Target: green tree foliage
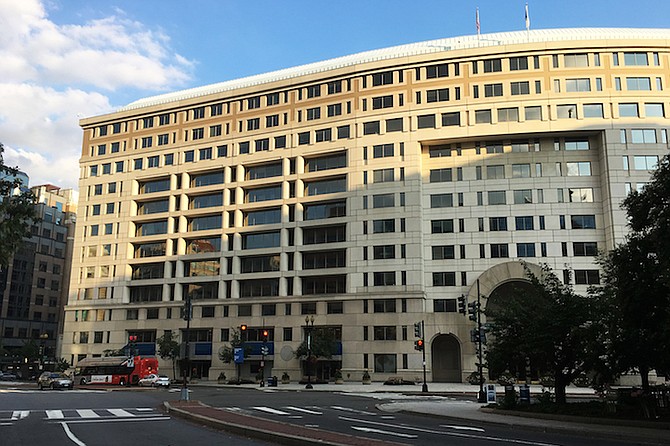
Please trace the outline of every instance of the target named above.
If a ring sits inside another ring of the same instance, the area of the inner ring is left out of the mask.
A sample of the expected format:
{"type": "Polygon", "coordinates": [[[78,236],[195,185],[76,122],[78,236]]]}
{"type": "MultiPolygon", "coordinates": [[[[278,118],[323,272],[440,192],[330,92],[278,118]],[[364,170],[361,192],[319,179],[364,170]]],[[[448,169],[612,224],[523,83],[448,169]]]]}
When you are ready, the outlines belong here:
{"type": "Polygon", "coordinates": [[[244,348],[243,353],[245,358],[249,356],[251,349],[244,346],[244,341],[242,341],[239,330],[233,329],[232,334],[230,340],[230,345],[223,346],[218,355],[220,360],[226,364],[230,364],[234,359],[234,349],[240,347],[244,348]]]}
{"type": "Polygon", "coordinates": [[[37,216],[35,206],[35,196],[30,192],[24,192],[17,195],[12,195],[21,183],[15,176],[18,172],[18,168],[5,167],[2,156],[5,147],[0,142],[0,267],[6,267],[25,237],[29,237],[32,222],[37,221],[37,216]]]}
{"type": "MultiPolygon", "coordinates": [[[[314,358],[331,358],[337,351],[337,344],[334,336],[331,330],[316,328],[312,330],[311,339],[311,356],[314,358]]],[[[295,352],[295,357],[306,359],[308,354],[307,338],[298,347],[295,352]]]]}
{"type": "Polygon", "coordinates": [[[169,360],[172,362],[173,376],[176,377],[176,362],[180,355],[181,346],[171,331],[165,331],[163,336],[157,338],[156,341],[158,348],[158,356],[164,360],[169,360]]]}
{"type": "Polygon", "coordinates": [[[634,191],[623,201],[623,208],[627,211],[631,232],[624,242],[598,259],[603,272],[602,286],[591,289],[592,295],[599,300],[601,311],[600,325],[607,336],[601,347],[600,356],[602,360],[598,370],[604,382],[625,373],[633,371],[640,373],[644,389],[649,387],[648,373],[653,369],[660,373],[670,373],[670,353],[667,348],[670,343],[670,235],[670,159],[666,156],[660,162],[650,181],[641,192],[634,191]]]}
{"type": "Polygon", "coordinates": [[[525,362],[527,357],[535,369],[542,375],[549,375],[554,378],[556,398],[557,403],[565,403],[566,397],[565,388],[575,377],[588,370],[589,364],[587,360],[590,342],[593,337],[592,317],[593,309],[590,299],[575,294],[569,285],[564,285],[547,265],[543,265],[541,277],[536,277],[524,263],[524,268],[530,284],[507,296],[503,300],[487,307],[486,315],[490,325],[490,333],[487,357],[490,372],[495,375],[525,362]]]}

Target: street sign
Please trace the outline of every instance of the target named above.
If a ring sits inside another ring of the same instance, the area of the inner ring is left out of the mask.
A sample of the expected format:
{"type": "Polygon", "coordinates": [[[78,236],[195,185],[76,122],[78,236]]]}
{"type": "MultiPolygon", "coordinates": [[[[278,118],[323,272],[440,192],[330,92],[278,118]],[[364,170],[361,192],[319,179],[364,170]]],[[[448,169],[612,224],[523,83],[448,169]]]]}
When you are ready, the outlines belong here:
{"type": "Polygon", "coordinates": [[[234,361],[236,364],[240,364],[244,362],[244,352],[243,348],[237,347],[235,348],[234,349],[234,361]]]}
{"type": "Polygon", "coordinates": [[[263,346],[262,345],[261,350],[262,355],[268,355],[269,351],[269,347],[267,346],[263,346]]]}

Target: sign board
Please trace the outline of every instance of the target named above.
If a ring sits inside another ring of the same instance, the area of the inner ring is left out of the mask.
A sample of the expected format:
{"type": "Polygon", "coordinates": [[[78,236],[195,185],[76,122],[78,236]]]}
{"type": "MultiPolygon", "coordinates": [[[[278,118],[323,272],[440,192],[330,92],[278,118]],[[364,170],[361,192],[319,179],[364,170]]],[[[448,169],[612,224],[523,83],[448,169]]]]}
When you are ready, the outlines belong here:
{"type": "Polygon", "coordinates": [[[112,376],[110,375],[92,375],[90,379],[90,383],[108,383],[112,381],[112,376]]]}
{"type": "Polygon", "coordinates": [[[496,403],[496,385],[494,384],[486,384],[486,389],[487,403],[496,403]]]}
{"type": "Polygon", "coordinates": [[[244,352],[243,348],[237,347],[235,348],[234,349],[234,361],[236,364],[240,364],[244,362],[244,352]]]}
{"type": "Polygon", "coordinates": [[[129,368],[134,368],[134,357],[130,356],[128,360],[126,366],[129,368]]]}

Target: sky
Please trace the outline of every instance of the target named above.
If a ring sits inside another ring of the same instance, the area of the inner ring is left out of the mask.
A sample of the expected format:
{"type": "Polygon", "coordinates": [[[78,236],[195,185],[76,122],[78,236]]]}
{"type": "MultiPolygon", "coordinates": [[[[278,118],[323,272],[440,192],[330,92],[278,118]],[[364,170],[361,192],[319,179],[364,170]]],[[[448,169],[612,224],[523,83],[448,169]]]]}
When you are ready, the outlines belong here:
{"type": "MultiPolygon", "coordinates": [[[[434,39],[476,34],[475,11],[478,6],[482,33],[525,30],[524,11],[526,0],[418,0],[411,2],[404,0],[287,0],[281,1],[253,0],[0,0],[0,141],[5,146],[4,163],[10,166],[17,166],[30,176],[30,186],[48,183],[65,188],[77,188],[82,136],[79,119],[111,112],[140,98],[224,81],[370,50],[434,39]]],[[[531,29],[599,27],[668,28],[670,14],[670,2],[655,0],[528,0],[531,29]]]]}

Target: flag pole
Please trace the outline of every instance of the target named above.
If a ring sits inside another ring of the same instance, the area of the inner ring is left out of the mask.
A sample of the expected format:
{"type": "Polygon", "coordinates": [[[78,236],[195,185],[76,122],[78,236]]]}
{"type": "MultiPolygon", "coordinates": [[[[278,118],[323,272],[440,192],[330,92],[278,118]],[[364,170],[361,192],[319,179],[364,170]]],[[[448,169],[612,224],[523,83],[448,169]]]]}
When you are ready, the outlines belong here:
{"type": "Polygon", "coordinates": [[[481,32],[479,13],[479,9],[477,6],[476,11],[476,21],[477,39],[479,43],[480,37],[480,30],[481,32]]]}
{"type": "Polygon", "coordinates": [[[526,3],[525,6],[525,25],[527,33],[527,40],[530,41],[530,20],[528,3],[526,3]]]}

